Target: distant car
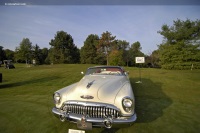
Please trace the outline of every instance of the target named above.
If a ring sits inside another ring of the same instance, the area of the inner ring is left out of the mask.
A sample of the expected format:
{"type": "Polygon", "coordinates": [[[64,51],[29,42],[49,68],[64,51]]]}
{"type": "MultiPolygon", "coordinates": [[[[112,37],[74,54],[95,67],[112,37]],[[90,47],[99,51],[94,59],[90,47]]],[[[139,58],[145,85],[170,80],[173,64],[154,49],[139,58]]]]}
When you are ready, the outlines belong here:
{"type": "Polygon", "coordinates": [[[116,66],[99,66],[95,67],[89,67],[84,77],[78,82],[57,91],[53,94],[53,98],[56,106],[52,110],[53,114],[61,120],[62,122],[67,121],[77,123],[77,127],[81,129],[91,129],[93,126],[109,128],[116,126],[117,127],[129,125],[133,124],[136,120],[135,105],[135,100],[131,85],[128,76],[127,72],[125,72],[123,68],[116,66]]]}
{"type": "Polygon", "coordinates": [[[15,67],[12,62],[12,60],[4,60],[4,63],[5,69],[10,69],[15,68],[15,67]]]}

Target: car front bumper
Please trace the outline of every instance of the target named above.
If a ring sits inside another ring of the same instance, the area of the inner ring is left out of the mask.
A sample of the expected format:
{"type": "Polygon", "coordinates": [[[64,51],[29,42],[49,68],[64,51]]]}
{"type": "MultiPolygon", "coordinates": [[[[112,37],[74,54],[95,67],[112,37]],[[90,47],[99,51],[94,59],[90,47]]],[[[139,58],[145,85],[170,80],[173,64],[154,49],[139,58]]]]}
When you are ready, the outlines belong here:
{"type": "Polygon", "coordinates": [[[134,123],[132,122],[135,122],[137,118],[136,113],[133,115],[129,117],[120,117],[112,119],[113,118],[96,118],[84,117],[83,115],[71,113],[67,113],[61,110],[54,107],[52,110],[53,114],[58,118],[60,118],[61,121],[65,121],[66,120],[71,122],[76,123],[80,121],[84,118],[85,122],[92,123],[92,126],[101,127],[111,128],[112,127],[123,127],[128,126],[132,124],[134,123]],[[108,121],[110,126],[109,126],[106,124],[108,121]]]}

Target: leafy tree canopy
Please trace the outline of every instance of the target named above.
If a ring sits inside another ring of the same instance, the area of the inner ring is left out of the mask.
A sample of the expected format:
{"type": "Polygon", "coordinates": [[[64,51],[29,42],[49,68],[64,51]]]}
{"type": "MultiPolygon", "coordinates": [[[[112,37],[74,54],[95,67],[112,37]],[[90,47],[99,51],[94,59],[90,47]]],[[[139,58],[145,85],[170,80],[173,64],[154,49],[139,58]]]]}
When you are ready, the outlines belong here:
{"type": "Polygon", "coordinates": [[[0,61],[2,61],[6,59],[5,51],[3,50],[3,46],[0,46],[0,61]]]}
{"type": "Polygon", "coordinates": [[[84,45],[81,49],[81,54],[80,52],[81,58],[81,63],[86,64],[84,63],[89,64],[95,64],[98,62],[94,59],[97,57],[97,50],[96,46],[98,45],[99,40],[99,36],[94,34],[90,34],[86,39],[84,43],[84,45]]]}
{"type": "Polygon", "coordinates": [[[192,21],[188,19],[185,21],[183,21],[179,19],[175,21],[173,26],[169,26],[165,24],[165,25],[162,26],[162,31],[159,31],[157,32],[164,36],[166,42],[170,44],[174,44],[178,42],[183,41],[186,43],[191,43],[191,41],[194,42],[199,41],[200,35],[200,20],[192,21]]]}
{"type": "Polygon", "coordinates": [[[142,48],[140,42],[139,41],[132,43],[132,45],[130,47],[130,54],[129,55],[131,59],[131,65],[132,65],[136,66],[135,59],[135,57],[144,57],[144,53],[141,52],[142,48]]]}
{"type": "Polygon", "coordinates": [[[19,44],[19,48],[18,46],[15,51],[16,55],[15,53],[15,58],[18,60],[25,60],[27,64],[29,60],[29,62],[30,62],[32,55],[32,44],[28,38],[23,38],[22,42],[19,44]]]}
{"type": "Polygon", "coordinates": [[[165,39],[163,43],[159,45],[159,50],[160,64],[162,68],[171,69],[190,69],[192,65],[196,68],[200,68],[200,20],[192,21],[188,19],[186,21],[182,21],[178,19],[177,21],[174,21],[174,25],[172,26],[163,25],[162,27],[162,31],[159,31],[160,34],[164,36],[164,40],[165,39]]]}
{"type": "Polygon", "coordinates": [[[54,39],[51,40],[49,44],[51,45],[52,51],[50,57],[51,55],[51,61],[54,63],[75,63],[79,62],[80,55],[79,52],[78,48],[76,47],[73,41],[73,39],[71,35],[66,32],[62,31],[58,31],[54,38],[54,39]]]}
{"type": "Polygon", "coordinates": [[[124,66],[125,65],[125,61],[123,59],[123,51],[121,50],[114,50],[110,53],[109,57],[110,65],[124,66]]]}
{"type": "Polygon", "coordinates": [[[116,37],[117,36],[112,36],[111,32],[106,31],[105,33],[104,31],[100,38],[99,43],[97,46],[99,52],[101,52],[105,53],[105,54],[107,58],[107,66],[109,63],[108,59],[109,55],[110,51],[111,51],[116,48],[116,44],[117,44],[115,39],[116,37]]]}
{"type": "Polygon", "coordinates": [[[7,60],[11,60],[14,61],[14,51],[7,49],[4,50],[6,57],[7,60]]]}

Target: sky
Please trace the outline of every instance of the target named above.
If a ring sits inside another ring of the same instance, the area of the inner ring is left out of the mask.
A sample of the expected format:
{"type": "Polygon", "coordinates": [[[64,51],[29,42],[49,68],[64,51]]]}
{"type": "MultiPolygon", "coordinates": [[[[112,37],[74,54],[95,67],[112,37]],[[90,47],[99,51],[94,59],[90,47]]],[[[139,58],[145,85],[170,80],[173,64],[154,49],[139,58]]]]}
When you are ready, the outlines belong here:
{"type": "Polygon", "coordinates": [[[162,25],[166,24],[170,26],[173,26],[173,21],[179,19],[184,20],[189,19],[194,21],[200,18],[200,5],[62,5],[27,5],[25,6],[0,6],[0,46],[2,46],[6,49],[15,50],[16,47],[18,47],[23,38],[29,38],[33,45],[38,44],[42,48],[46,47],[50,48],[49,42],[55,37],[57,31],[64,31],[71,35],[74,41],[75,45],[79,48],[83,47],[85,39],[91,34],[97,34],[100,38],[102,33],[107,31],[120,40],[125,40],[131,44],[137,41],[139,41],[141,45],[143,54],[149,54],[155,50],[158,49],[157,45],[161,44],[163,40],[163,36],[156,32],[161,30],[162,25]]]}

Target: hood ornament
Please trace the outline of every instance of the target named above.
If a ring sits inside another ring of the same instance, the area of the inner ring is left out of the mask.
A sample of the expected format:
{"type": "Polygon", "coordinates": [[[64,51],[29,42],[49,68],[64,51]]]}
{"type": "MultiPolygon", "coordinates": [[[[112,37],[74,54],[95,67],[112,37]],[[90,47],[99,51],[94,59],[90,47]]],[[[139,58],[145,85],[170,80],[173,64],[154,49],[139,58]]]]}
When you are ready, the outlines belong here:
{"type": "Polygon", "coordinates": [[[86,87],[88,90],[94,82],[96,80],[92,80],[94,81],[88,83],[86,87]]]}

